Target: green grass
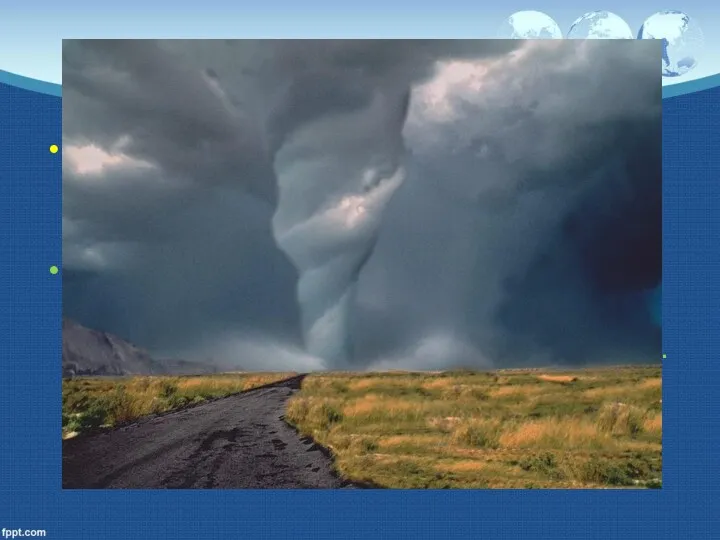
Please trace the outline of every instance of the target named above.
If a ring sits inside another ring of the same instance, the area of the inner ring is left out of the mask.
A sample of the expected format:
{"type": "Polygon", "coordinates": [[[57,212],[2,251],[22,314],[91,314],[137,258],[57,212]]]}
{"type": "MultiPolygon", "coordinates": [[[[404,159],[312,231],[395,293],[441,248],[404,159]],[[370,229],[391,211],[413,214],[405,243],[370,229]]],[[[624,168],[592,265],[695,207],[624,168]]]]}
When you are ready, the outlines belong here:
{"type": "Polygon", "coordinates": [[[531,371],[506,371],[483,373],[466,370],[438,373],[326,373],[307,376],[300,392],[289,401],[286,418],[298,429],[334,451],[338,472],[349,479],[393,488],[539,488],[636,487],[657,488],[661,486],[661,369],[658,365],[584,370],[563,373],[531,371]]]}
{"type": "Polygon", "coordinates": [[[166,412],[246,390],[292,376],[294,373],[230,373],[204,376],[152,376],[117,378],[76,378],[62,380],[62,425],[64,438],[86,431],[102,427],[110,427],[129,422],[150,414],[166,412]]]}

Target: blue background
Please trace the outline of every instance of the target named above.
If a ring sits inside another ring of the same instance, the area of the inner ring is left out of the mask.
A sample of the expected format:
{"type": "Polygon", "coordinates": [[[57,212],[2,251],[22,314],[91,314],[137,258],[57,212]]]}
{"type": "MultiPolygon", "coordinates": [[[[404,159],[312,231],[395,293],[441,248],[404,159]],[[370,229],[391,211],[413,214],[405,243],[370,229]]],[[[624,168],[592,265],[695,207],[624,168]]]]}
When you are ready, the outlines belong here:
{"type": "MultiPolygon", "coordinates": [[[[0,73],[0,528],[47,529],[47,538],[88,539],[306,538],[521,539],[720,539],[719,509],[720,463],[720,368],[716,366],[720,342],[720,186],[720,87],[673,96],[667,92],[663,101],[664,283],[663,287],[664,395],[664,466],[662,490],[611,490],[363,491],[61,491],[61,274],[50,275],[49,266],[61,266],[61,153],[49,153],[50,144],[61,144],[61,104],[60,87],[0,73]]],[[[673,85],[673,95],[718,83],[717,79],[673,85]]]]}

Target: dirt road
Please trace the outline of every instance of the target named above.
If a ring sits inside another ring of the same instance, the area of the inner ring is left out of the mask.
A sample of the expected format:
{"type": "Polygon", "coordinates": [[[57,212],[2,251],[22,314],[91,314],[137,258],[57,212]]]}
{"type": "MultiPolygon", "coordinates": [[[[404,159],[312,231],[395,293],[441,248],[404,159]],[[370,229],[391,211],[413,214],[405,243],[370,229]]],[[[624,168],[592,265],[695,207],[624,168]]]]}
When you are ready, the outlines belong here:
{"type": "Polygon", "coordinates": [[[287,399],[299,389],[303,375],[268,386],[160,416],[147,418],[122,428],[63,441],[63,488],[327,488],[356,487],[340,479],[333,473],[330,456],[310,440],[301,437],[282,420],[287,399]]]}

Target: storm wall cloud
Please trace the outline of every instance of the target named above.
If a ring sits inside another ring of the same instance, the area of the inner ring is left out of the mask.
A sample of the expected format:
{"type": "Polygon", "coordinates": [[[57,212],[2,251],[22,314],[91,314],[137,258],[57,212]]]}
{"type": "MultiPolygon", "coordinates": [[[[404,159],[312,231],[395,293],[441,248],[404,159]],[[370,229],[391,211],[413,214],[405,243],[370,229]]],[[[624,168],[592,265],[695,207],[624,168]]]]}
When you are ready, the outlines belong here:
{"type": "Polygon", "coordinates": [[[647,41],[231,41],[92,41],[65,41],[63,53],[64,313],[85,325],[110,331],[160,353],[252,369],[503,367],[525,365],[649,362],[660,354],[660,331],[656,310],[661,274],[661,81],[655,70],[660,45],[647,41]]]}

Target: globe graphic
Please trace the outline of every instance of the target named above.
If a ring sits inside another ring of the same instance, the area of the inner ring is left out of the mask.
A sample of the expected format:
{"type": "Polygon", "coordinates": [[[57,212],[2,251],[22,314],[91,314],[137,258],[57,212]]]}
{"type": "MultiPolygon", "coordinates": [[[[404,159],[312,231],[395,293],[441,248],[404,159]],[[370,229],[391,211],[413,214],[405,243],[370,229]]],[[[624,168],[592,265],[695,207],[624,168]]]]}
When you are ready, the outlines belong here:
{"type": "Polygon", "coordinates": [[[697,64],[704,45],[704,35],[697,23],[686,14],[679,11],[668,10],[656,13],[648,18],[641,27],[638,34],[638,39],[655,39],[662,40],[662,74],[666,77],[676,77],[684,75],[693,69],[697,64]]]}
{"type": "Polygon", "coordinates": [[[571,39],[633,39],[634,35],[628,24],[621,18],[613,13],[606,11],[595,11],[585,14],[573,22],[568,32],[567,37],[571,39]]]}
{"type": "Polygon", "coordinates": [[[561,29],[558,25],[551,17],[544,13],[536,11],[519,11],[507,18],[502,25],[498,32],[498,37],[505,39],[562,39],[563,37],[561,29]]]}

